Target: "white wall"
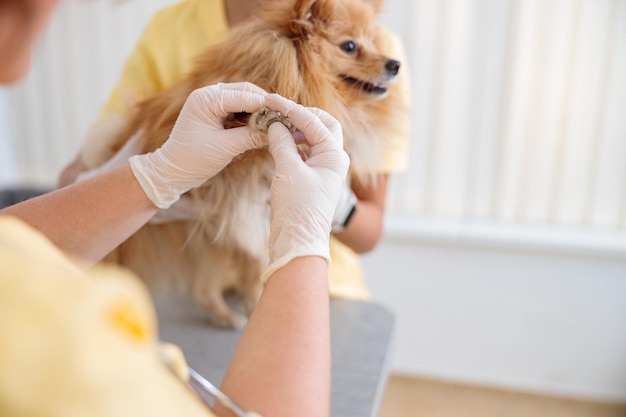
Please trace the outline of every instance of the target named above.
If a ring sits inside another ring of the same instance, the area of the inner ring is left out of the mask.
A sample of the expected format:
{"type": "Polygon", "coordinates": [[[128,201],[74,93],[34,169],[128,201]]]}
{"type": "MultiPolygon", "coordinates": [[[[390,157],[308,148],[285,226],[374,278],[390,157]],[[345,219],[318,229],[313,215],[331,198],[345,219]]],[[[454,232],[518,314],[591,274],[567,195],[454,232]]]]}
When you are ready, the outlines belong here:
{"type": "Polygon", "coordinates": [[[581,255],[580,251],[557,245],[547,253],[542,247],[501,245],[488,240],[461,241],[439,236],[412,238],[390,229],[380,247],[364,258],[369,284],[376,300],[391,309],[398,320],[393,352],[392,371],[396,373],[568,396],[626,402],[626,258],[608,250],[606,255],[581,255]]]}

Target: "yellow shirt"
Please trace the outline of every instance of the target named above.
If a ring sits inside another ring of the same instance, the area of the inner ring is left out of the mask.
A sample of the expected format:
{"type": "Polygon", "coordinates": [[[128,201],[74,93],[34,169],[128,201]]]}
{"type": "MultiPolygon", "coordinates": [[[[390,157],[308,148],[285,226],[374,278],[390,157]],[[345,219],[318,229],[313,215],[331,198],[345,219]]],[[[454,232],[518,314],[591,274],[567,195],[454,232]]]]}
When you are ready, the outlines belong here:
{"type": "Polygon", "coordinates": [[[123,417],[148,416],[163,417],[177,415],[200,417],[212,416],[180,380],[173,376],[161,362],[158,351],[156,316],[147,291],[136,276],[124,269],[112,266],[95,268],[87,271],[72,262],[40,233],[15,218],[0,215],[0,415],[12,417],[78,415],[96,417],[123,417]]]}
{"type": "MultiPolygon", "coordinates": [[[[196,57],[207,48],[223,38],[228,29],[228,25],[222,0],[183,0],[158,11],[145,29],[135,49],[126,62],[121,78],[101,112],[101,119],[109,114],[126,111],[131,104],[139,100],[176,83],[190,70],[196,57]]],[[[350,248],[331,237],[330,251],[332,260],[329,275],[330,295],[356,299],[368,299],[370,295],[366,285],[359,257],[350,248]]],[[[382,163],[380,169],[381,174],[405,171],[408,162],[409,113],[400,118],[395,130],[385,138],[382,163]]],[[[406,66],[407,61],[405,52],[399,38],[387,31],[383,31],[383,41],[387,55],[399,60],[406,66]]],[[[409,108],[409,93],[408,70],[401,70],[396,81],[406,93],[404,97],[405,107],[409,108]]]]}

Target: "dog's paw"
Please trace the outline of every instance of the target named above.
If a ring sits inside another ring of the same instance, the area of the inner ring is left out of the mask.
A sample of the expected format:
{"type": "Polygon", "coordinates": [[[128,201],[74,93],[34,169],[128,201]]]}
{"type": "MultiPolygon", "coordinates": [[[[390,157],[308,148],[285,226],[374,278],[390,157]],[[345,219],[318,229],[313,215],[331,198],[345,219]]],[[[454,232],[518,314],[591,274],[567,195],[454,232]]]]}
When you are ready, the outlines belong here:
{"type": "Polygon", "coordinates": [[[294,131],[294,127],[290,120],[286,117],[282,116],[279,112],[274,111],[266,107],[264,107],[252,115],[249,121],[249,127],[253,130],[262,132],[267,133],[269,126],[274,123],[279,122],[286,126],[290,131],[294,131]]]}

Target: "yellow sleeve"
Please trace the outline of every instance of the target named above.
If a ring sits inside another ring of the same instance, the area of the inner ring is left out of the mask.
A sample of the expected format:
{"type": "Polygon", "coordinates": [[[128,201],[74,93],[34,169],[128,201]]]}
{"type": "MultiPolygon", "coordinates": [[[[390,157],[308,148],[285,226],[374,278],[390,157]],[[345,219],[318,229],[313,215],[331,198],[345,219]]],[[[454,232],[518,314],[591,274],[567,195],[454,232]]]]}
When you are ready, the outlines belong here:
{"type": "Polygon", "coordinates": [[[43,235],[18,219],[0,215],[0,341],[0,415],[17,417],[86,415],[105,417],[166,416],[209,417],[213,416],[182,382],[176,379],[161,362],[158,349],[158,333],[156,316],[149,293],[136,276],[129,271],[116,266],[102,267],[84,270],[69,259],[43,235]]]}
{"type": "MultiPolygon", "coordinates": [[[[70,276],[81,280],[84,276],[84,271],[74,264],[68,261],[62,251],[55,246],[45,237],[22,221],[11,216],[0,215],[0,253],[4,256],[13,256],[17,259],[22,258],[26,261],[30,259],[35,266],[46,265],[49,275],[58,274],[65,276],[70,276]]],[[[0,277],[18,276],[25,272],[11,262],[4,262],[0,264],[1,270],[0,277]]]]}
{"type": "Polygon", "coordinates": [[[389,131],[384,139],[383,150],[383,158],[380,170],[381,173],[391,173],[404,171],[408,168],[409,158],[409,146],[411,122],[411,99],[410,70],[407,55],[401,40],[397,35],[387,30],[383,30],[381,38],[382,48],[389,57],[399,60],[401,63],[401,67],[395,82],[400,94],[400,101],[395,115],[396,119],[393,131],[389,131]]]}

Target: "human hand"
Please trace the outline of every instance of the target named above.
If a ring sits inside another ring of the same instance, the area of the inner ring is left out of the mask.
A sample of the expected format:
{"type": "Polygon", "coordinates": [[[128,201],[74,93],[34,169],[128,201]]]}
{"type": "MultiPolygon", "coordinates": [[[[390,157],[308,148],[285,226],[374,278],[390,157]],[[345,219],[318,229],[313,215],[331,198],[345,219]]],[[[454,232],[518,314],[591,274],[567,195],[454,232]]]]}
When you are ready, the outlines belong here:
{"type": "MultiPolygon", "coordinates": [[[[130,138],[118,152],[110,159],[100,166],[90,170],[86,170],[77,175],[76,182],[80,182],[128,163],[130,157],[144,153],[141,144],[141,135],[137,134],[130,138]]],[[[149,223],[154,224],[159,224],[177,221],[184,221],[198,218],[198,213],[200,209],[189,196],[182,196],[179,200],[172,204],[169,208],[159,210],[156,215],[151,218],[149,223]]]]}
{"type": "Polygon", "coordinates": [[[248,150],[262,146],[259,135],[252,133],[247,126],[230,129],[224,129],[223,122],[228,114],[240,112],[253,113],[264,104],[266,92],[260,88],[250,83],[237,83],[225,84],[221,83],[195,90],[188,98],[182,109],[168,140],[157,150],[149,154],[133,156],[129,161],[134,174],[146,194],[158,208],[168,208],[186,191],[199,186],[219,172],[231,162],[234,157],[248,150]]]}
{"type": "Polygon", "coordinates": [[[311,154],[305,161],[299,155],[294,138],[287,128],[279,122],[271,124],[268,131],[269,149],[274,159],[276,167],[271,187],[271,218],[269,247],[270,251],[270,265],[260,278],[264,283],[278,269],[294,258],[301,256],[319,256],[325,258],[330,264],[329,243],[331,224],[337,203],[342,192],[349,165],[349,158],[343,149],[343,141],[342,128],[338,121],[324,111],[314,108],[306,108],[278,95],[268,95],[266,101],[267,106],[287,117],[304,136],[311,147],[311,154]]]}

